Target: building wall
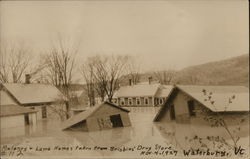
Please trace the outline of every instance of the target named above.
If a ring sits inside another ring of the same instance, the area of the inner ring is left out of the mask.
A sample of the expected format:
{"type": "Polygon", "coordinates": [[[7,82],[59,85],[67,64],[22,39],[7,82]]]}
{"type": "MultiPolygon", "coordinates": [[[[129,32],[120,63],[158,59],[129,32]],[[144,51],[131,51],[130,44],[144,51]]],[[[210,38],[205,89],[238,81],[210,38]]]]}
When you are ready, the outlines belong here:
{"type": "Polygon", "coordinates": [[[86,120],[87,122],[87,126],[89,131],[94,131],[99,130],[112,128],[111,121],[109,120],[111,115],[113,115],[120,114],[123,125],[124,126],[130,126],[131,124],[128,113],[118,109],[111,106],[108,106],[104,105],[102,106],[86,120]],[[100,121],[103,124],[101,125],[100,126],[100,121]],[[104,128],[103,126],[104,124],[104,128]]]}
{"type": "Polygon", "coordinates": [[[35,113],[31,113],[27,116],[29,116],[29,122],[31,126],[32,124],[34,127],[37,123],[37,114],[35,113]]]}
{"type": "Polygon", "coordinates": [[[6,91],[1,90],[0,93],[0,105],[16,105],[17,104],[13,99],[13,98],[9,96],[10,95],[5,92],[6,91]]]}
{"type": "Polygon", "coordinates": [[[25,125],[24,116],[22,113],[21,115],[9,116],[1,117],[1,129],[16,127],[26,126],[25,125]]]}
{"type": "Polygon", "coordinates": [[[131,106],[129,103],[129,98],[131,97],[125,97],[125,98],[119,98],[115,99],[118,100],[118,103],[114,103],[120,106],[129,107],[141,107],[154,106],[153,101],[154,101],[154,97],[132,97],[131,96],[133,104],[131,106]],[[137,105],[136,100],[138,98],[139,98],[141,102],[140,105],[137,105]],[[148,98],[148,104],[145,104],[145,98],[148,98]],[[123,106],[121,103],[121,101],[124,99],[125,103],[123,106]]]}
{"type": "Polygon", "coordinates": [[[39,120],[43,119],[42,116],[42,107],[46,107],[46,113],[47,119],[54,119],[58,120],[60,119],[60,115],[58,115],[63,113],[60,113],[61,110],[66,111],[66,106],[64,105],[45,105],[43,106],[29,106],[28,108],[39,111],[37,113],[37,120],[39,120]]]}

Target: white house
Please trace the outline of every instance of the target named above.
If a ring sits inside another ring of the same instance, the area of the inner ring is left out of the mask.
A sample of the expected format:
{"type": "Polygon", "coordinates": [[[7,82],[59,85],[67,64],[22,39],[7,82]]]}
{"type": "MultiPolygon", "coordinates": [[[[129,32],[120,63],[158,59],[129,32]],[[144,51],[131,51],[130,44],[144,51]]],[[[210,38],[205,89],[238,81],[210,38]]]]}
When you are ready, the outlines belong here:
{"type": "Polygon", "coordinates": [[[173,86],[169,85],[162,85],[158,83],[154,83],[148,82],[150,83],[139,83],[135,85],[131,85],[122,87],[116,92],[115,93],[112,102],[118,105],[122,106],[131,107],[150,106],[159,106],[163,105],[171,91],[172,91],[173,86]]]}
{"type": "Polygon", "coordinates": [[[65,103],[66,99],[64,96],[55,86],[46,84],[34,83],[25,84],[17,83],[5,83],[0,85],[1,94],[0,99],[0,105],[17,105],[32,109],[37,111],[37,119],[58,117],[58,116],[54,114],[59,110],[57,109],[66,110],[66,106],[65,103]]]}

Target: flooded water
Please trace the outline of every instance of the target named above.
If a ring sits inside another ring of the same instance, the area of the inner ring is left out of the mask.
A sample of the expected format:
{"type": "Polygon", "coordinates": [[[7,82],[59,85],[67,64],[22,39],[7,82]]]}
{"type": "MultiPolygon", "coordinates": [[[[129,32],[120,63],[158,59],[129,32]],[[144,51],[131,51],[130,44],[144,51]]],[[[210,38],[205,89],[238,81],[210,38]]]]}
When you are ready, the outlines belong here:
{"type": "MultiPolygon", "coordinates": [[[[24,156],[53,156],[84,157],[88,158],[95,157],[120,158],[118,157],[135,158],[143,158],[147,157],[154,158],[169,158],[183,156],[183,153],[179,153],[186,149],[194,148],[196,146],[204,145],[209,146],[209,143],[206,144],[208,136],[214,136],[219,138],[215,141],[220,141],[220,137],[226,140],[226,143],[233,144],[227,132],[222,128],[211,128],[210,126],[186,124],[178,124],[174,122],[166,123],[154,123],[153,118],[160,108],[147,107],[142,108],[126,108],[130,110],[129,114],[132,125],[129,127],[117,128],[106,130],[90,132],[74,131],[62,131],[60,128],[60,121],[49,121],[45,120],[39,121],[36,127],[32,126],[27,126],[24,128],[15,128],[2,130],[1,135],[1,145],[6,145],[2,150],[2,155],[11,156],[19,155],[24,156]],[[12,146],[23,148],[23,151],[9,152],[12,146]]],[[[243,126],[239,135],[240,137],[238,143],[246,150],[242,157],[248,157],[249,147],[249,134],[248,123],[243,126]]],[[[222,144],[222,149],[227,146],[222,144]]],[[[219,146],[214,144],[211,146],[219,146]]],[[[222,142],[217,142],[221,144],[222,142]]]]}

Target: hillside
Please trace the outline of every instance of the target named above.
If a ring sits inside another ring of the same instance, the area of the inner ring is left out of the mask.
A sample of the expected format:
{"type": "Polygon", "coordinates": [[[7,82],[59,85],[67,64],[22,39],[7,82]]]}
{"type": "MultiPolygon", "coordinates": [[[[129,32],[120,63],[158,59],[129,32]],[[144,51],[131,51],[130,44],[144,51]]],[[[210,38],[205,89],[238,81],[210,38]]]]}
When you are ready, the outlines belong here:
{"type": "MultiPolygon", "coordinates": [[[[248,53],[243,55],[219,61],[211,62],[199,65],[191,66],[185,68],[176,72],[176,75],[174,79],[173,83],[182,84],[208,85],[241,85],[248,86],[249,64],[249,57],[248,53]]],[[[157,80],[153,72],[147,72],[149,73],[144,73],[140,75],[140,82],[144,82],[148,81],[148,77],[151,76],[153,77],[153,80],[157,80]]],[[[126,76],[124,81],[123,81],[122,85],[128,85],[128,82],[129,76],[126,76]]]]}
{"type": "Polygon", "coordinates": [[[203,84],[224,85],[244,85],[248,86],[249,64],[249,54],[245,54],[240,56],[220,61],[212,62],[204,64],[193,66],[188,67],[178,71],[176,79],[178,83],[185,84],[203,84]]]}

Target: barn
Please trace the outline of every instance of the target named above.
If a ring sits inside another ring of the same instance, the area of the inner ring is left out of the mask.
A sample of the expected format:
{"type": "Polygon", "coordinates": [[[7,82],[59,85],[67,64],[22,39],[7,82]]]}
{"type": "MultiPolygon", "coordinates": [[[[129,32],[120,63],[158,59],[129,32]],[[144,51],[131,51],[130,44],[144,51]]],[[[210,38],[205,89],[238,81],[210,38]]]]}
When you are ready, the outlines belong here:
{"type": "Polygon", "coordinates": [[[17,105],[1,105],[0,108],[1,131],[3,129],[17,127],[21,127],[27,125],[36,125],[36,115],[37,111],[17,105]]]}
{"type": "Polygon", "coordinates": [[[204,112],[213,113],[224,115],[238,115],[240,116],[244,114],[249,114],[249,91],[247,87],[241,86],[200,86],[180,85],[176,85],[163,106],[156,115],[154,119],[155,122],[162,121],[169,121],[174,120],[177,122],[189,122],[194,120],[192,119],[199,119],[204,118],[204,112]]]}
{"type": "Polygon", "coordinates": [[[47,84],[35,83],[2,83],[4,84],[0,84],[0,105],[17,105],[32,109],[33,110],[37,110],[37,119],[50,118],[58,117],[53,113],[59,109],[66,110],[66,105],[65,101],[67,100],[65,97],[55,86],[47,84]]]}
{"type": "Polygon", "coordinates": [[[71,129],[71,130],[92,131],[101,130],[119,127],[123,127],[130,126],[131,124],[130,120],[129,115],[128,116],[129,111],[125,109],[108,102],[105,102],[101,104],[96,106],[91,107],[85,111],[78,114],[72,117],[65,121],[62,125],[62,130],[71,129]]]}

